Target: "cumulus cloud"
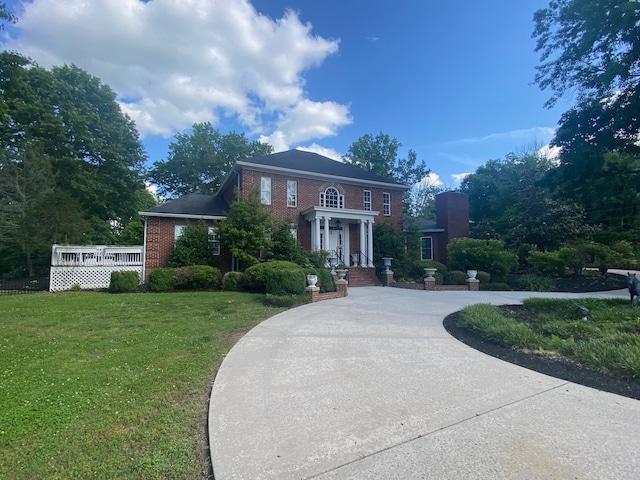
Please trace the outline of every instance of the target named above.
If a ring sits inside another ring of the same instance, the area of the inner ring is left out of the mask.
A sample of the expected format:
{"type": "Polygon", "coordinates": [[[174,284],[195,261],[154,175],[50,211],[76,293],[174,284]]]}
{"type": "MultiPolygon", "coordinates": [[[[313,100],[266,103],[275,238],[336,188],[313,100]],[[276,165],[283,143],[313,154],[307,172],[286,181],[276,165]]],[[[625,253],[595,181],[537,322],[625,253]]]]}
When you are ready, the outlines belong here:
{"type": "Polygon", "coordinates": [[[473,172],[465,172],[467,173],[451,174],[451,177],[455,184],[458,185],[468,176],[473,172]]]}
{"type": "Polygon", "coordinates": [[[330,148],[324,147],[315,143],[308,146],[301,146],[297,147],[297,150],[306,151],[316,153],[332,159],[338,161],[342,161],[342,155],[334,149],[330,148]]]}
{"type": "Polygon", "coordinates": [[[440,187],[445,186],[438,174],[431,171],[429,174],[422,178],[422,180],[417,184],[419,188],[436,187],[440,187]]]}
{"type": "Polygon", "coordinates": [[[329,101],[316,102],[308,98],[304,90],[304,70],[318,66],[328,57],[338,51],[339,40],[323,38],[313,34],[311,24],[302,22],[295,11],[286,11],[281,18],[274,20],[257,12],[248,0],[155,0],[148,2],[133,0],[34,0],[23,3],[14,37],[5,36],[1,47],[19,51],[46,67],[72,62],[108,83],[117,94],[123,110],[134,119],[141,134],[156,134],[167,136],[190,127],[195,122],[209,121],[216,126],[225,118],[232,118],[252,134],[271,139],[284,150],[288,145],[336,134],[338,128],[351,122],[348,106],[329,101]]]}

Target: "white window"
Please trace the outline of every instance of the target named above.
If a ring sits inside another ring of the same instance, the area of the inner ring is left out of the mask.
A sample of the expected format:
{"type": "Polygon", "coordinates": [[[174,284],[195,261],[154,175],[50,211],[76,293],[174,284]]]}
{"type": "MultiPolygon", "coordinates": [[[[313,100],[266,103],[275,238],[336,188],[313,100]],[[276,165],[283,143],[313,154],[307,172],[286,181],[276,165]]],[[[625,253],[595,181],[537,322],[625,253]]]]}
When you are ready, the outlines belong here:
{"type": "Polygon", "coordinates": [[[365,211],[371,211],[371,191],[367,190],[364,190],[363,195],[363,207],[365,211]]]}
{"type": "Polygon", "coordinates": [[[339,193],[335,187],[328,187],[325,192],[320,194],[320,201],[321,207],[330,208],[344,208],[344,196],[339,193]]]}
{"type": "Polygon", "coordinates": [[[261,177],[261,203],[267,205],[271,205],[271,177],[261,177]]]}
{"type": "Polygon", "coordinates": [[[208,227],[208,243],[210,252],[214,255],[220,255],[220,241],[218,233],[216,227],[208,227]]]}
{"type": "Polygon", "coordinates": [[[290,233],[293,238],[297,240],[298,236],[298,231],[296,226],[294,225],[292,225],[290,229],[290,233]]]}
{"type": "Polygon", "coordinates": [[[289,180],[287,182],[287,207],[297,207],[297,181],[289,180]]]}
{"type": "Polygon", "coordinates": [[[174,242],[181,236],[183,232],[186,227],[185,225],[176,225],[174,229],[174,242]]]}
{"type": "Polygon", "coordinates": [[[387,216],[391,215],[391,206],[390,193],[384,192],[383,195],[383,215],[387,216]]]}
{"type": "Polygon", "coordinates": [[[433,260],[433,252],[432,237],[421,237],[421,260],[433,260]]]}

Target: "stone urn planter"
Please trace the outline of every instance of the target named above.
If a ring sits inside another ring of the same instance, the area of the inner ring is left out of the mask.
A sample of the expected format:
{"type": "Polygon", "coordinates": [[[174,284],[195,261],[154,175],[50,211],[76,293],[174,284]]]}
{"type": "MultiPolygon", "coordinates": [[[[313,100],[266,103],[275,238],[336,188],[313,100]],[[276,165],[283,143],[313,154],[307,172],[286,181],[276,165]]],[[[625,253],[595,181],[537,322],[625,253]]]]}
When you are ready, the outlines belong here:
{"type": "Polygon", "coordinates": [[[337,277],[337,279],[340,280],[344,280],[346,276],[347,272],[347,270],[345,269],[337,269],[335,270],[337,277]]]}
{"type": "Polygon", "coordinates": [[[311,274],[306,276],[308,286],[312,287],[316,287],[317,282],[318,280],[318,276],[316,275],[311,275],[311,274]]]}
{"type": "Polygon", "coordinates": [[[476,279],[477,274],[477,270],[467,270],[467,277],[470,279],[476,279]]]}
{"type": "Polygon", "coordinates": [[[427,279],[434,279],[434,274],[436,273],[437,269],[438,268],[424,268],[424,269],[426,276],[427,279]]]}
{"type": "Polygon", "coordinates": [[[391,265],[392,257],[383,257],[383,264],[385,269],[385,273],[388,273],[391,265]]]}

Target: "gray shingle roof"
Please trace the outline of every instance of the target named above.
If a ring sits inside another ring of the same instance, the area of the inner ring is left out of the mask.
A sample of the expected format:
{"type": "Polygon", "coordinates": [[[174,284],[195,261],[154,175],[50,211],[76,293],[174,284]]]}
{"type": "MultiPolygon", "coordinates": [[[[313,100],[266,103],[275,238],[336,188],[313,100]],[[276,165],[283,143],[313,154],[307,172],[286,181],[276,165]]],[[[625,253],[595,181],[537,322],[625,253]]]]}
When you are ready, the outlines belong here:
{"type": "Polygon", "coordinates": [[[406,186],[390,178],[385,177],[339,161],[334,160],[316,153],[299,150],[294,149],[269,155],[241,160],[242,165],[252,164],[267,167],[279,168],[296,171],[303,173],[310,173],[338,177],[351,178],[363,181],[382,183],[404,187],[406,186]]]}
{"type": "Polygon", "coordinates": [[[225,216],[229,207],[226,201],[221,197],[209,195],[197,194],[190,194],[179,198],[170,200],[161,205],[146,210],[142,213],[159,214],[200,216],[225,216]]]}

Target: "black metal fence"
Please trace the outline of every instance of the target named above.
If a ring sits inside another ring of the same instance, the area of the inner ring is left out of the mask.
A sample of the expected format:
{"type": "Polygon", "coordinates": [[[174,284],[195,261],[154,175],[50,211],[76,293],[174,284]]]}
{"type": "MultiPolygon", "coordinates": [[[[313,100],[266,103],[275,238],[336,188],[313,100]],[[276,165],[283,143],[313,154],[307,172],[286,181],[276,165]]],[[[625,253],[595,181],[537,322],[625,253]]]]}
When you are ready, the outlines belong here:
{"type": "Polygon", "coordinates": [[[7,295],[33,293],[49,290],[49,275],[42,275],[40,276],[28,277],[22,278],[0,279],[0,295],[7,295]]]}

